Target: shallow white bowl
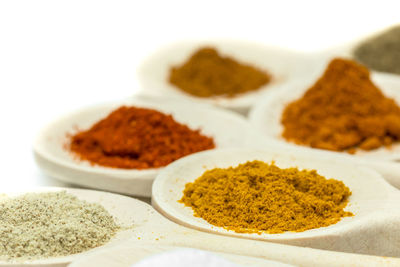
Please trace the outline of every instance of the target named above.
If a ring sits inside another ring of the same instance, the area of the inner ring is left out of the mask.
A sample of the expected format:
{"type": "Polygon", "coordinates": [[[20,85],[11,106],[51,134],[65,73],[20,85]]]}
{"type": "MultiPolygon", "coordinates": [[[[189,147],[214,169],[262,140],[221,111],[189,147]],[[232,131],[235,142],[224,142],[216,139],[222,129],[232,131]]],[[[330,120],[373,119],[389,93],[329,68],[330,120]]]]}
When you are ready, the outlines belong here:
{"type": "Polygon", "coordinates": [[[168,218],[180,224],[204,231],[237,237],[286,243],[298,245],[315,247],[315,243],[318,243],[318,248],[333,249],[331,237],[346,237],[348,244],[352,242],[371,242],[362,239],[366,236],[359,236],[356,232],[367,227],[371,226],[370,220],[375,220],[380,217],[379,211],[384,210],[392,200],[394,194],[398,200],[400,195],[377,173],[373,170],[361,167],[330,156],[316,158],[305,153],[296,153],[288,154],[272,150],[242,149],[226,149],[220,150],[200,152],[176,161],[160,172],[153,184],[152,205],[168,218]],[[282,168],[295,167],[302,169],[315,169],[320,174],[328,178],[333,178],[344,182],[352,192],[349,202],[345,210],[353,212],[355,216],[342,218],[338,223],[325,227],[299,232],[287,232],[279,234],[258,233],[238,233],[212,225],[203,219],[193,215],[193,209],[177,201],[182,198],[185,185],[199,177],[207,170],[215,168],[226,168],[253,160],[260,160],[269,163],[274,160],[276,165],[282,168]]]}
{"type": "MultiPolygon", "coordinates": [[[[77,197],[82,200],[85,200],[91,203],[97,203],[103,206],[115,219],[120,226],[131,227],[128,229],[119,231],[109,242],[102,246],[80,253],[62,257],[56,257],[44,259],[40,259],[31,261],[19,262],[13,263],[4,261],[0,261],[0,266],[10,266],[14,267],[21,266],[65,266],[69,263],[83,256],[88,255],[92,252],[99,251],[103,249],[108,249],[124,243],[132,237],[135,231],[134,227],[136,224],[140,224],[148,218],[144,217],[138,217],[137,211],[135,209],[136,206],[151,208],[151,207],[140,201],[128,197],[115,194],[90,190],[50,187],[38,187],[28,191],[33,193],[46,192],[65,191],[77,197]]],[[[27,191],[23,192],[6,192],[7,196],[14,197],[28,192],[27,191]]],[[[2,197],[6,197],[3,194],[2,197]]]]}
{"type": "Polygon", "coordinates": [[[302,54],[278,48],[255,43],[244,42],[242,41],[212,40],[210,41],[197,41],[176,43],[159,50],[147,59],[140,67],[138,73],[138,77],[143,88],[142,94],[155,95],[173,97],[184,100],[217,105],[226,108],[245,114],[254,102],[262,95],[266,92],[274,89],[279,86],[299,77],[306,75],[315,69],[307,54],[302,54]],[[170,84],[168,80],[170,68],[174,66],[180,65],[184,62],[198,49],[205,46],[214,47],[222,54],[233,57],[241,62],[255,66],[266,71],[272,75],[272,81],[258,90],[240,95],[232,98],[222,97],[218,97],[204,98],[193,96],[170,84]]]}
{"type": "MultiPolygon", "coordinates": [[[[281,116],[283,111],[288,104],[298,99],[312,86],[315,81],[321,74],[321,70],[315,73],[313,78],[300,79],[289,84],[284,85],[278,90],[269,93],[259,100],[249,113],[249,119],[251,123],[263,136],[268,138],[273,141],[293,144],[293,146],[301,146],[289,142],[281,136],[283,129],[281,122],[281,116]]],[[[371,77],[373,81],[381,90],[385,95],[392,98],[400,105],[400,76],[372,72],[371,77]]],[[[384,147],[369,151],[357,150],[355,155],[366,159],[381,160],[400,160],[400,143],[393,144],[391,148],[384,147]]],[[[312,148],[314,150],[324,151],[332,153],[350,155],[346,152],[336,152],[312,148]]],[[[309,148],[305,146],[300,147],[309,148]]]]}
{"type": "Polygon", "coordinates": [[[203,134],[213,137],[217,148],[232,147],[239,147],[245,145],[254,132],[248,122],[241,116],[231,112],[206,105],[197,105],[190,103],[181,103],[159,99],[150,99],[132,98],[122,101],[99,105],[84,109],[63,117],[44,128],[37,138],[34,144],[34,152],[36,161],[42,170],[51,177],[70,183],[87,187],[139,196],[151,196],[151,184],[161,168],[140,170],[112,168],[92,165],[87,161],[78,160],[65,146],[68,141],[67,134],[76,131],[76,126],[80,129],[86,129],[121,105],[130,105],[151,108],[170,114],[179,122],[187,125],[193,129],[200,129],[203,134]]]}

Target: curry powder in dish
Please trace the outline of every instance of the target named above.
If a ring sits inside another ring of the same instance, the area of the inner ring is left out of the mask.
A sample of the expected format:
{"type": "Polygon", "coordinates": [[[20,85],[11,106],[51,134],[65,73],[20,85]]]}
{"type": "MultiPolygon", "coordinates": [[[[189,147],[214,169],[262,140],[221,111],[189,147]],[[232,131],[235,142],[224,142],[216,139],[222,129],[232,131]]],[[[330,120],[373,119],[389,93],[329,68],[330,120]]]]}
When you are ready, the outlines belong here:
{"type": "Polygon", "coordinates": [[[378,35],[368,39],[363,42],[356,47],[354,51],[354,57],[360,62],[364,64],[370,68],[379,71],[400,74],[400,24],[378,35]]]}
{"type": "Polygon", "coordinates": [[[300,232],[307,230],[331,225],[336,223],[343,217],[354,215],[350,212],[344,211],[351,193],[349,189],[340,181],[323,177],[314,170],[299,170],[295,168],[280,169],[274,163],[270,164],[259,161],[253,161],[224,169],[218,168],[207,171],[193,182],[186,184],[181,202],[187,206],[192,208],[195,216],[202,218],[211,224],[217,226],[240,233],[257,233],[266,232],[271,234],[289,231],[300,232]]]}
{"type": "Polygon", "coordinates": [[[271,81],[271,76],[267,73],[255,67],[241,63],[230,57],[221,56],[215,49],[206,47],[200,49],[193,54],[188,61],[180,66],[171,67],[169,78],[169,82],[189,94],[199,97],[211,97],[216,96],[233,97],[243,93],[257,90],[271,81]]]}
{"type": "Polygon", "coordinates": [[[0,200],[0,241],[2,245],[0,247],[0,259],[3,260],[16,262],[54,257],[60,257],[83,252],[102,245],[110,241],[121,228],[115,221],[105,208],[99,204],[80,200],[76,197],[63,191],[58,192],[34,193],[25,194],[17,197],[5,197],[0,200]]]}
{"type": "Polygon", "coordinates": [[[353,152],[357,149],[370,150],[385,146],[389,146],[400,139],[400,108],[394,100],[385,96],[377,86],[371,81],[369,69],[355,61],[337,58],[331,61],[324,73],[304,94],[301,98],[288,104],[282,113],[281,122],[284,128],[282,135],[286,140],[316,148],[338,151],[346,151],[353,152]]]}
{"type": "Polygon", "coordinates": [[[116,168],[137,169],[157,168],[167,165],[173,161],[189,154],[204,150],[211,149],[215,147],[213,139],[209,137],[202,135],[199,130],[193,130],[186,126],[175,121],[172,116],[152,109],[122,106],[112,112],[105,118],[94,124],[90,129],[79,132],[70,137],[69,149],[77,155],[80,159],[89,161],[93,164],[116,168]]]}

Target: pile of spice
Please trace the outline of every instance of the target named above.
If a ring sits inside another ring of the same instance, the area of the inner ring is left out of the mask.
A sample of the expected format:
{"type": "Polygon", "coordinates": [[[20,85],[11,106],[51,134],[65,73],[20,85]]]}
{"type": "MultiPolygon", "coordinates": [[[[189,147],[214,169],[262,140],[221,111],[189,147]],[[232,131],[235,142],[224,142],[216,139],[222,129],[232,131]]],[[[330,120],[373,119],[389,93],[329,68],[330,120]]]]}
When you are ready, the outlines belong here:
{"type": "Polygon", "coordinates": [[[355,48],[354,55],[356,59],[370,68],[379,71],[388,72],[398,74],[400,74],[400,25],[392,28],[376,36],[365,41],[355,48]]]}
{"type": "Polygon", "coordinates": [[[172,67],[170,71],[169,82],[189,94],[200,97],[224,96],[231,97],[247,92],[256,90],[270,82],[271,76],[267,73],[252,66],[240,63],[230,57],[221,56],[214,48],[201,48],[191,56],[189,60],[180,66],[172,67]]]}
{"type": "Polygon", "coordinates": [[[82,252],[102,245],[108,242],[116,233],[120,228],[115,222],[113,218],[101,205],[87,202],[78,199],[74,196],[63,191],[61,192],[37,193],[31,193],[13,198],[5,198],[0,201],[0,241],[2,245],[0,247],[0,259],[10,261],[22,261],[54,257],[65,256],[82,252]]]}
{"type": "Polygon", "coordinates": [[[167,115],[152,109],[122,106],[112,112],[105,118],[93,125],[90,129],[79,132],[72,136],[69,146],[70,150],[76,154],[80,159],[90,161],[91,163],[109,167],[135,169],[155,168],[164,166],[186,155],[200,151],[214,148],[215,144],[212,138],[202,135],[199,130],[192,130],[188,127],[175,121],[171,115],[167,115]]]}
{"type": "Polygon", "coordinates": [[[269,233],[281,233],[287,231],[301,232],[310,229],[328,226],[337,222],[343,217],[354,215],[343,210],[347,203],[351,192],[342,182],[332,179],[327,179],[320,175],[314,170],[310,171],[304,170],[300,171],[296,168],[282,169],[273,164],[269,164],[259,161],[252,161],[238,166],[225,169],[218,168],[207,171],[193,182],[185,185],[184,195],[180,201],[194,210],[194,215],[204,219],[213,225],[222,227],[240,233],[259,233],[263,231],[269,233]]]}
{"type": "Polygon", "coordinates": [[[289,104],[283,112],[281,119],[284,129],[282,134],[287,140],[317,148],[339,151],[348,150],[351,154],[358,148],[365,150],[371,150],[384,146],[388,146],[400,139],[400,108],[393,99],[386,97],[374,84],[370,79],[370,74],[367,68],[353,61],[344,59],[334,59],[330,63],[322,76],[316,82],[301,98],[289,104]]]}

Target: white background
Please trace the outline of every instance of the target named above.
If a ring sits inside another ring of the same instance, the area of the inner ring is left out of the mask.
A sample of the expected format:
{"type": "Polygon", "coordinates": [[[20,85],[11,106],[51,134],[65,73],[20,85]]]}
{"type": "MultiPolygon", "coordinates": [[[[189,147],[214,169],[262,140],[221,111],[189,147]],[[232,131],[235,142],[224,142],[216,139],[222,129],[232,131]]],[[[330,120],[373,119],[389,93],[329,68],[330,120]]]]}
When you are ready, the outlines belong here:
{"type": "Polygon", "coordinates": [[[200,39],[225,38],[250,40],[297,50],[312,52],[329,48],[358,39],[383,28],[400,22],[400,1],[228,1],[89,1],[79,0],[55,1],[36,1],[0,0],[0,127],[0,187],[2,192],[8,189],[41,184],[51,184],[51,180],[43,176],[34,163],[32,155],[32,144],[36,133],[47,123],[63,114],[84,106],[132,95],[137,91],[136,69],[147,55],[168,43],[186,39],[200,39]]]}

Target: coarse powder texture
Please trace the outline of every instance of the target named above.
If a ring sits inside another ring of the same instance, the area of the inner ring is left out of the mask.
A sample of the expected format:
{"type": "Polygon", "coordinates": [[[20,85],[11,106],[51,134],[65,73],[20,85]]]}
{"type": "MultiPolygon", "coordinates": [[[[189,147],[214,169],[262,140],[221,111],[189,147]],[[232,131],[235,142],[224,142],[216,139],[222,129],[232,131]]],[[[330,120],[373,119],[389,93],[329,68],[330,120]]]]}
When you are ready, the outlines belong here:
{"type": "Polygon", "coordinates": [[[310,229],[328,226],[337,222],[343,217],[354,215],[343,210],[346,205],[351,194],[350,190],[340,181],[325,178],[317,174],[316,170],[299,170],[295,168],[281,169],[273,163],[269,164],[259,161],[253,161],[225,169],[218,168],[207,171],[193,182],[185,185],[184,195],[180,201],[193,209],[194,215],[202,218],[213,225],[222,227],[240,233],[259,233],[263,231],[271,234],[289,231],[300,232],[310,229]]]}
{"type": "Polygon", "coordinates": [[[256,90],[270,82],[271,76],[267,73],[249,65],[242,64],[230,57],[221,56],[215,49],[206,47],[200,49],[193,54],[188,61],[182,65],[171,68],[169,79],[170,83],[176,86],[187,93],[200,97],[206,97],[219,96],[232,97],[247,92],[256,90]]]}
{"type": "Polygon", "coordinates": [[[78,155],[80,159],[89,161],[94,164],[115,168],[138,169],[156,168],[168,165],[173,161],[189,154],[204,150],[211,149],[215,147],[213,139],[209,137],[202,135],[199,130],[193,130],[186,126],[175,121],[171,115],[164,114],[156,110],[144,108],[122,106],[114,111],[105,118],[93,125],[90,129],[79,132],[72,136],[69,147],[71,151],[78,155]]]}
{"type": "Polygon", "coordinates": [[[282,114],[281,121],[284,128],[283,137],[290,141],[317,148],[338,151],[347,150],[352,153],[358,148],[365,150],[370,150],[390,145],[400,139],[400,109],[394,100],[385,96],[374,84],[370,79],[370,74],[368,69],[352,60],[340,59],[334,59],[330,63],[322,76],[316,82],[301,98],[287,105],[282,114]]]}
{"type": "Polygon", "coordinates": [[[10,261],[22,261],[54,257],[65,256],[85,251],[102,245],[108,242],[116,233],[120,228],[115,222],[113,218],[101,205],[80,200],[74,196],[63,191],[58,192],[40,193],[31,193],[13,198],[5,198],[0,201],[0,259],[10,261]]]}
{"type": "Polygon", "coordinates": [[[388,72],[398,74],[400,74],[400,25],[388,30],[374,37],[367,40],[362,43],[355,49],[354,54],[356,59],[370,68],[379,71],[388,72]]]}

